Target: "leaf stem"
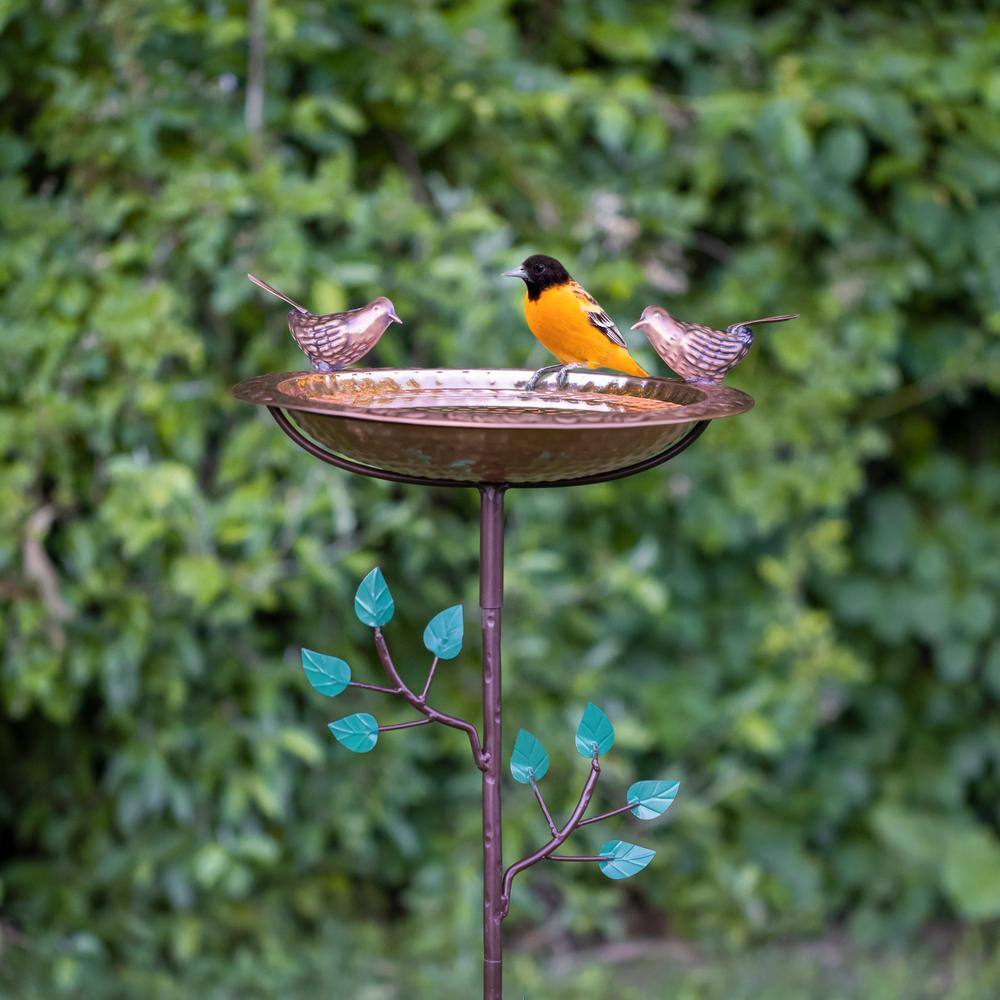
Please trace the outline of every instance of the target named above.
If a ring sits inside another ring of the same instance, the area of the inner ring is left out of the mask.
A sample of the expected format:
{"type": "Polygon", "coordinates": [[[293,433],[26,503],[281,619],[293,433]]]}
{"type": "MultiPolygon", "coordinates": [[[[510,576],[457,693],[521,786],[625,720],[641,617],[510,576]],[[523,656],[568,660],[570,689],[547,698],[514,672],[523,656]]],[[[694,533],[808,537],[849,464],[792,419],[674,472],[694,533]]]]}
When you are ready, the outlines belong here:
{"type": "Polygon", "coordinates": [[[349,686],[378,692],[393,695],[399,695],[401,692],[396,688],[392,688],[384,686],[365,683],[364,682],[350,681],[349,686]]]}
{"type": "Polygon", "coordinates": [[[439,712],[429,706],[405,684],[394,664],[385,639],[380,627],[375,627],[373,631],[376,651],[380,661],[395,689],[390,692],[404,699],[430,720],[465,732],[469,739],[474,760],[478,768],[483,771],[487,769],[489,757],[483,750],[477,729],[473,724],[454,716],[439,712]]]}
{"type": "Polygon", "coordinates": [[[418,720],[405,722],[396,724],[384,725],[378,725],[378,731],[381,732],[407,729],[426,725],[432,723],[434,720],[427,718],[418,720]]]}
{"type": "Polygon", "coordinates": [[[558,836],[559,831],[551,815],[536,781],[533,772],[529,776],[531,788],[553,836],[558,836]]]}
{"type": "Polygon", "coordinates": [[[597,862],[611,860],[610,856],[601,855],[597,856],[578,856],[550,854],[544,860],[552,861],[573,862],[597,862]]]}
{"type": "Polygon", "coordinates": [[[624,813],[633,809],[639,804],[635,802],[630,802],[625,805],[616,809],[606,812],[582,821],[578,824],[580,827],[599,822],[617,815],[624,813]]]}
{"type": "Polygon", "coordinates": [[[439,657],[435,656],[430,667],[428,675],[423,689],[419,697],[420,701],[425,701],[433,679],[439,661],[439,657]]]}

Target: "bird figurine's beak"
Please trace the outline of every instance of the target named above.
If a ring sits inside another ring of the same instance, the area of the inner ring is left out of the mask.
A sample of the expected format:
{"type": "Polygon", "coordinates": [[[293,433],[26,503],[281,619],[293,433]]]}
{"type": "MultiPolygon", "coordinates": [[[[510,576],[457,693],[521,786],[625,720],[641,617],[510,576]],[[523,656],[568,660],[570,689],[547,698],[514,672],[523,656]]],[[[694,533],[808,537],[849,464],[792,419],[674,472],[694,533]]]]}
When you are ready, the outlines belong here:
{"type": "Polygon", "coordinates": [[[649,325],[652,321],[655,314],[655,307],[651,306],[647,306],[642,312],[638,321],[629,328],[632,330],[641,329],[649,325]]]}
{"type": "Polygon", "coordinates": [[[504,272],[503,271],[502,276],[514,278],[527,279],[527,274],[522,265],[515,268],[504,272]]]}
{"type": "Polygon", "coordinates": [[[394,322],[402,325],[402,321],[396,312],[394,307],[390,307],[388,314],[387,313],[390,322],[394,322]]]}
{"type": "Polygon", "coordinates": [[[629,328],[633,331],[642,328],[646,324],[648,317],[647,318],[648,306],[642,313],[637,321],[629,328]]]}

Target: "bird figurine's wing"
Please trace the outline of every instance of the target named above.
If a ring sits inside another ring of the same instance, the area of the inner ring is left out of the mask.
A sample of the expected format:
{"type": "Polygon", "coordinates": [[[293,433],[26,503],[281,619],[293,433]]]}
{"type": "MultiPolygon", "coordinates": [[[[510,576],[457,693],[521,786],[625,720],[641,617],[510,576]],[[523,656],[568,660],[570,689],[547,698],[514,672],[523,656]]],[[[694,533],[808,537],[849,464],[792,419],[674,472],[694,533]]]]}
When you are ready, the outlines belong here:
{"type": "Polygon", "coordinates": [[[742,326],[752,326],[759,323],[763,323],[782,322],[797,318],[801,314],[783,314],[779,315],[771,316],[733,324],[727,327],[727,331],[731,332],[742,326]]]}
{"type": "Polygon", "coordinates": [[[589,292],[574,280],[571,285],[574,294],[580,302],[587,315],[589,322],[612,341],[616,345],[627,349],[627,344],[623,336],[613,321],[589,292]]]}
{"type": "Polygon", "coordinates": [[[698,370],[706,373],[727,371],[734,366],[745,357],[753,343],[752,331],[745,325],[736,325],[723,332],[701,324],[687,323],[677,323],[684,333],[680,340],[682,352],[688,363],[698,370]]]}
{"type": "Polygon", "coordinates": [[[344,349],[349,335],[348,319],[355,310],[345,313],[321,316],[297,317],[294,331],[300,346],[309,355],[325,359],[338,357],[344,349]]]}

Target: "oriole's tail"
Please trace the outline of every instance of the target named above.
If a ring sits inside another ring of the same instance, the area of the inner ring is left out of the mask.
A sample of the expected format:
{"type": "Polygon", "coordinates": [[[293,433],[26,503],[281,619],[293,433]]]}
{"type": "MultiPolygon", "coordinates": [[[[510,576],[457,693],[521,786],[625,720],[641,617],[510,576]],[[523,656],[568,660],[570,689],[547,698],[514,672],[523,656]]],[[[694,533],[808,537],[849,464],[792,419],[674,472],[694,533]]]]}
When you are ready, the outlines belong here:
{"type": "Polygon", "coordinates": [[[612,367],[627,374],[642,377],[648,377],[649,373],[642,369],[628,353],[623,350],[612,367]]]}

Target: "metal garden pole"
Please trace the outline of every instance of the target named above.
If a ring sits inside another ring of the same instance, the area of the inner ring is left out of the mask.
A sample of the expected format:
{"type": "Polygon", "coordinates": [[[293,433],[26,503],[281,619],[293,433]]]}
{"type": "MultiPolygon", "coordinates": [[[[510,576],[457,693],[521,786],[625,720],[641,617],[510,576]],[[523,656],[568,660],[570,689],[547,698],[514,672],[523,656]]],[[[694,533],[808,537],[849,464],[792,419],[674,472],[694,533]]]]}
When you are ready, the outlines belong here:
{"type": "Polygon", "coordinates": [[[483,982],[485,1000],[499,1000],[502,996],[502,882],[501,775],[502,734],[501,613],[503,601],[504,487],[486,486],[480,488],[480,603],[482,622],[483,693],[483,749],[488,758],[482,775],[483,849],[483,912],[484,950],[483,982]]]}

